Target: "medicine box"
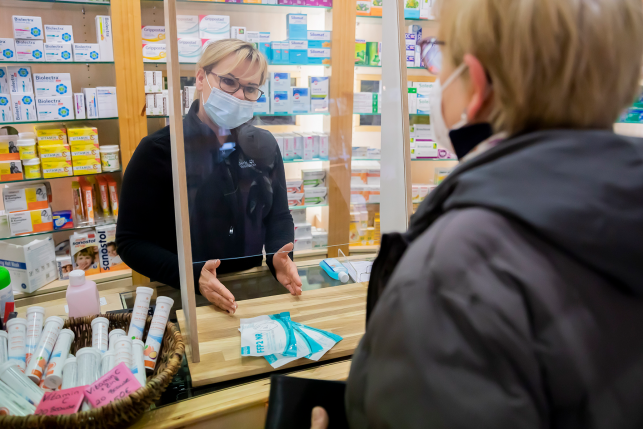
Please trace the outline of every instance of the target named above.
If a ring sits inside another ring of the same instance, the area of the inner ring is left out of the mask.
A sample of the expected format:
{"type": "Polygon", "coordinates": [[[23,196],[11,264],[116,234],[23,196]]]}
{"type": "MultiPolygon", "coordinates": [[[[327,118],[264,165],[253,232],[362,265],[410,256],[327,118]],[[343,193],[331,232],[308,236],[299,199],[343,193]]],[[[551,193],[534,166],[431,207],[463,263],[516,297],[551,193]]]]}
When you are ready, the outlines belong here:
{"type": "Polygon", "coordinates": [[[306,212],[305,210],[301,210],[295,209],[297,210],[290,210],[290,213],[292,217],[294,225],[295,224],[306,223],[306,212]]]}
{"type": "Polygon", "coordinates": [[[13,115],[11,109],[11,98],[10,94],[0,93],[0,123],[13,122],[13,115]]]}
{"type": "Polygon", "coordinates": [[[67,137],[66,128],[36,128],[35,131],[39,146],[43,146],[53,144],[61,144],[68,145],[67,137]]]}
{"type": "Polygon", "coordinates": [[[263,113],[267,114],[270,113],[270,105],[268,101],[270,97],[269,84],[268,79],[265,84],[260,88],[263,91],[263,95],[258,99],[254,105],[253,112],[256,113],[263,113]]]}
{"type": "Polygon", "coordinates": [[[71,25],[44,25],[46,43],[74,43],[73,34],[73,29],[71,25]]]}
{"type": "Polygon", "coordinates": [[[99,118],[109,118],[118,117],[118,112],[116,91],[116,87],[96,87],[98,110],[99,118]]]}
{"type": "Polygon", "coordinates": [[[288,42],[276,41],[272,41],[274,42],[270,42],[271,48],[270,47],[271,59],[271,64],[286,64],[288,61],[288,59],[284,59],[285,52],[289,51],[289,46],[288,42]]]}
{"type": "Polygon", "coordinates": [[[32,293],[49,283],[58,279],[55,251],[53,237],[49,236],[43,239],[34,239],[30,237],[26,237],[15,239],[10,242],[4,242],[0,243],[0,265],[6,268],[9,272],[11,280],[11,287],[16,292],[21,292],[32,293]]]}
{"type": "Polygon", "coordinates": [[[307,237],[305,238],[299,238],[294,240],[294,249],[292,250],[297,251],[308,250],[312,249],[312,237],[307,237]]]}
{"type": "Polygon", "coordinates": [[[151,94],[146,94],[146,115],[149,116],[155,116],[159,114],[156,105],[156,99],[155,95],[157,94],[149,93],[151,94]]]}
{"type": "Polygon", "coordinates": [[[258,44],[259,51],[263,54],[270,63],[273,57],[271,45],[271,41],[270,32],[260,32],[260,41],[258,44]]]}
{"type": "Polygon", "coordinates": [[[26,94],[33,93],[32,77],[31,70],[29,66],[20,66],[16,67],[8,66],[7,69],[9,80],[10,92],[13,94],[26,94]]]}
{"type": "Polygon", "coordinates": [[[96,232],[93,230],[82,232],[76,232],[70,236],[70,246],[73,268],[84,270],[86,275],[97,274],[100,272],[98,256],[99,251],[98,246],[98,240],[96,232]]]}
{"type": "Polygon", "coordinates": [[[100,159],[82,159],[78,160],[72,159],[73,174],[77,176],[82,175],[90,175],[97,174],[102,172],[100,159]]]}
{"type": "Polygon", "coordinates": [[[8,214],[8,220],[11,233],[13,236],[41,232],[53,231],[53,221],[51,209],[48,206],[47,208],[8,214]]]}
{"type": "Polygon", "coordinates": [[[231,26],[231,38],[240,40],[247,41],[246,36],[246,27],[231,26]]]}
{"type": "Polygon", "coordinates": [[[305,188],[304,190],[306,205],[324,205],[328,203],[328,189],[325,187],[314,187],[310,188],[305,188]]]}
{"type": "Polygon", "coordinates": [[[307,61],[309,65],[331,65],[331,53],[329,48],[311,48],[309,47],[307,51],[307,61]]]}
{"type": "Polygon", "coordinates": [[[100,157],[99,146],[97,143],[89,142],[85,142],[81,143],[78,143],[71,145],[72,166],[75,161],[84,160],[86,159],[100,161],[100,157]]]}
{"type": "Polygon", "coordinates": [[[6,161],[2,160],[4,161],[0,161],[0,181],[6,181],[23,180],[23,175],[22,165],[20,160],[10,160],[6,161]]]}
{"type": "Polygon", "coordinates": [[[159,115],[164,116],[169,116],[168,97],[168,92],[169,91],[165,90],[161,93],[159,93],[155,94],[156,103],[159,114],[159,115]]]}
{"type": "Polygon", "coordinates": [[[309,88],[304,88],[292,87],[292,113],[297,114],[301,114],[310,113],[310,99],[309,88]]]}
{"type": "Polygon", "coordinates": [[[416,114],[417,112],[417,88],[407,88],[408,98],[408,106],[409,114],[416,114]]]}
{"type": "Polygon", "coordinates": [[[12,104],[12,109],[15,122],[24,122],[33,121],[37,120],[36,107],[34,98],[33,94],[11,94],[12,104]]]}
{"type": "Polygon", "coordinates": [[[288,62],[291,64],[308,64],[308,42],[305,40],[289,40],[289,57],[288,62]]]}
{"type": "Polygon", "coordinates": [[[370,16],[371,12],[372,0],[357,0],[356,3],[356,14],[359,16],[370,16]]]}
{"type": "Polygon", "coordinates": [[[199,15],[199,39],[218,40],[230,38],[230,17],[221,15],[199,15]]]}
{"type": "Polygon", "coordinates": [[[98,135],[97,128],[93,127],[78,127],[74,128],[69,128],[67,131],[68,136],[70,145],[85,143],[89,142],[97,146],[99,145],[98,135]]]}
{"type": "Polygon", "coordinates": [[[127,269],[129,268],[121,259],[118,253],[118,249],[116,243],[116,225],[106,225],[96,227],[96,234],[98,238],[99,258],[100,272],[110,272],[127,269]]]}
{"type": "Polygon", "coordinates": [[[317,230],[312,232],[313,248],[320,248],[327,247],[328,245],[328,232],[326,231],[321,231],[317,230]]]}
{"type": "Polygon", "coordinates": [[[303,180],[295,179],[290,179],[286,181],[286,185],[287,193],[299,193],[303,192],[304,187],[303,186],[303,180]]]}
{"type": "Polygon", "coordinates": [[[39,153],[41,162],[50,161],[58,161],[71,162],[71,151],[70,146],[66,144],[59,143],[57,144],[51,144],[43,145],[39,144],[39,153]]]}
{"type": "Polygon", "coordinates": [[[294,159],[295,155],[295,138],[294,134],[288,133],[283,134],[283,145],[282,156],[284,160],[290,160],[294,159]]]}
{"type": "Polygon", "coordinates": [[[166,45],[163,43],[152,43],[150,44],[143,44],[142,49],[142,54],[144,62],[166,62],[166,55],[167,57],[166,49],[166,45]]]}
{"type": "Polygon", "coordinates": [[[320,31],[308,30],[307,32],[308,48],[331,48],[331,31],[320,31]]]}
{"type": "Polygon", "coordinates": [[[73,62],[73,52],[71,43],[44,43],[45,61],[50,62],[73,62]]]}
{"type": "Polygon", "coordinates": [[[417,96],[417,114],[425,115],[429,115],[430,113],[430,99],[427,97],[423,95],[418,93],[417,96]]]}
{"type": "Polygon", "coordinates": [[[75,119],[86,119],[85,100],[84,94],[80,93],[76,93],[74,95],[73,93],[74,100],[75,119]]]}
{"type": "Polygon", "coordinates": [[[0,93],[2,94],[6,94],[10,93],[9,80],[7,69],[6,67],[0,67],[0,93]]]}
{"type": "Polygon", "coordinates": [[[75,62],[93,62],[102,61],[100,53],[100,49],[98,44],[82,43],[73,43],[73,56],[75,62]]]}
{"type": "Polygon", "coordinates": [[[45,61],[44,54],[44,45],[42,40],[23,40],[15,39],[16,55],[16,61],[45,61]]]}
{"type": "Polygon", "coordinates": [[[414,124],[410,126],[410,137],[413,138],[429,140],[427,139],[433,139],[433,133],[432,128],[430,124],[414,124]]]}
{"type": "Polygon", "coordinates": [[[308,188],[317,187],[326,187],[326,170],[302,170],[302,176],[304,189],[308,188]]]}
{"type": "Polygon", "coordinates": [[[17,56],[16,55],[15,43],[13,38],[0,38],[0,61],[15,61],[17,56]]]}
{"type": "Polygon", "coordinates": [[[287,14],[287,36],[289,40],[307,40],[307,14],[287,14]]]}
{"type": "Polygon", "coordinates": [[[290,90],[290,73],[272,72],[271,71],[269,80],[270,80],[270,91],[279,90],[290,90]]]}
{"type": "Polygon", "coordinates": [[[365,65],[366,63],[366,41],[363,39],[356,39],[355,42],[355,64],[358,65],[365,65]]]}
{"type": "Polygon", "coordinates": [[[289,193],[287,194],[288,206],[291,207],[303,206],[305,203],[304,193],[300,193],[289,193]]]}
{"type": "Polygon", "coordinates": [[[82,88],[82,91],[85,97],[86,115],[87,119],[94,119],[98,118],[98,109],[97,92],[96,88],[82,88]]]}
{"type": "Polygon", "coordinates": [[[258,45],[261,42],[260,33],[259,31],[246,31],[246,41],[250,43],[254,43],[258,45]]]}
{"type": "Polygon", "coordinates": [[[310,112],[327,112],[329,105],[329,77],[310,77],[309,82],[311,105],[310,112]]]}
{"type": "Polygon", "coordinates": [[[294,159],[299,159],[303,158],[304,152],[303,139],[303,135],[298,133],[293,133],[294,139],[294,159]]]}
{"type": "Polygon", "coordinates": [[[73,228],[73,220],[71,210],[64,210],[60,211],[56,211],[52,212],[53,221],[54,229],[57,230],[71,228],[73,228]]]}
{"type": "Polygon", "coordinates": [[[202,40],[198,38],[181,38],[177,40],[178,47],[178,51],[179,61],[183,63],[197,63],[202,54],[202,40]]]}
{"type": "Polygon", "coordinates": [[[418,1],[405,1],[404,4],[404,18],[407,19],[419,19],[420,17],[420,2],[418,1]]]}
{"type": "Polygon", "coordinates": [[[34,73],[33,78],[35,91],[35,95],[38,97],[71,96],[72,93],[71,78],[69,73],[34,73]]]}
{"type": "Polygon", "coordinates": [[[142,40],[143,43],[156,43],[158,42],[165,43],[166,38],[165,35],[165,26],[141,26],[142,40]]]}
{"type": "Polygon", "coordinates": [[[302,150],[301,155],[302,159],[307,160],[312,160],[314,157],[314,135],[310,133],[302,133],[302,150]]]}
{"type": "Polygon", "coordinates": [[[71,260],[71,256],[65,255],[56,255],[56,264],[58,272],[58,276],[59,280],[69,280],[69,274],[73,269],[71,260]]]}
{"type": "Polygon", "coordinates": [[[74,119],[74,107],[73,98],[70,94],[69,96],[43,97],[36,96],[36,104],[38,119],[40,121],[46,121],[70,119],[74,119]]]}
{"type": "Polygon", "coordinates": [[[367,55],[367,59],[368,65],[375,66],[381,66],[381,46],[382,46],[381,42],[367,42],[366,45],[367,55]]]}
{"type": "Polygon", "coordinates": [[[11,213],[31,210],[42,209],[49,207],[48,195],[46,185],[42,183],[15,187],[3,188],[2,193],[5,211],[11,213]]]}
{"type": "Polygon", "coordinates": [[[183,38],[187,37],[194,38],[199,38],[199,15],[177,15],[177,32],[178,38],[183,38]]]}
{"type": "Polygon", "coordinates": [[[306,238],[310,238],[312,237],[311,230],[312,225],[309,223],[297,223],[299,224],[294,224],[294,238],[297,239],[306,238]]]}
{"type": "Polygon", "coordinates": [[[155,72],[153,71],[144,71],[144,90],[146,94],[151,93],[159,92],[160,91],[160,87],[156,85],[155,78],[155,72]]]}
{"type": "Polygon", "coordinates": [[[73,170],[71,160],[67,161],[58,159],[48,160],[41,159],[41,164],[44,178],[48,178],[67,177],[73,176],[73,170]]]}
{"type": "Polygon", "coordinates": [[[113,37],[111,23],[111,16],[99,16],[101,15],[95,17],[96,32],[96,36],[99,47],[100,57],[100,61],[114,61],[113,50],[113,37]]]}
{"type": "Polygon", "coordinates": [[[314,133],[319,136],[319,158],[323,160],[328,160],[329,154],[329,138],[328,134],[320,133],[314,133]]]}
{"type": "Polygon", "coordinates": [[[40,40],[44,39],[43,27],[41,18],[36,16],[19,16],[13,15],[12,19],[14,35],[14,39],[36,39],[40,40]]]}
{"type": "Polygon", "coordinates": [[[378,113],[379,94],[377,93],[364,92],[354,93],[353,112],[357,114],[363,113],[367,114],[372,113],[378,113]]]}

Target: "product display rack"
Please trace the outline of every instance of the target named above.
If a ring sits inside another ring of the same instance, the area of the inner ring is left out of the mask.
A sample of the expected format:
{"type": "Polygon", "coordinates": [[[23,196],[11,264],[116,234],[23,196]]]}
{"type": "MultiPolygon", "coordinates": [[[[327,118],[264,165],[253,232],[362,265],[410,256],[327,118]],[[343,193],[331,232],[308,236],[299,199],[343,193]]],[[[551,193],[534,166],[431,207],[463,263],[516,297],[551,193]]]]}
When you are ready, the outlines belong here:
{"type": "Polygon", "coordinates": [[[109,64],[114,64],[114,61],[93,61],[89,62],[61,61],[59,62],[49,61],[0,61],[0,66],[9,65],[25,65],[25,66],[37,64],[58,65],[78,65],[80,64],[90,66],[88,65],[109,64]]]}
{"type": "Polygon", "coordinates": [[[117,170],[109,171],[105,171],[100,173],[80,175],[76,175],[60,177],[49,178],[43,179],[44,178],[34,179],[25,179],[13,181],[6,181],[0,182],[0,185],[7,184],[21,183],[28,182],[37,182],[57,180],[83,177],[88,177],[101,175],[105,174],[122,173],[122,168],[117,170]]]}
{"type": "Polygon", "coordinates": [[[84,229],[91,228],[98,226],[109,225],[115,225],[115,222],[106,222],[104,223],[98,223],[90,225],[87,225],[69,228],[65,228],[54,230],[38,232],[31,233],[27,234],[23,234],[15,236],[10,236],[0,237],[0,241],[4,241],[24,237],[31,237],[44,235],[57,233],[62,232],[68,232],[79,231],[84,229]]]}
{"type": "Polygon", "coordinates": [[[67,123],[92,122],[96,121],[111,120],[117,120],[119,117],[112,117],[108,118],[83,119],[68,119],[62,120],[40,121],[28,121],[12,122],[8,122],[0,123],[0,127],[12,125],[19,125],[34,124],[32,125],[58,123],[63,125],[67,123]]]}

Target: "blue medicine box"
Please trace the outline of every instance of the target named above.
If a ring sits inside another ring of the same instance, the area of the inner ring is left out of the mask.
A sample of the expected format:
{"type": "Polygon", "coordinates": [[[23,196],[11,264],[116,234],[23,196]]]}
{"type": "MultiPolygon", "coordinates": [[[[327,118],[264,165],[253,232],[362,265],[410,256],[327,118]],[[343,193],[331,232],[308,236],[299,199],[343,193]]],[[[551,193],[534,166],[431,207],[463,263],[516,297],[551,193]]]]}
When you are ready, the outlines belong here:
{"type": "Polygon", "coordinates": [[[307,40],[307,14],[287,14],[287,35],[289,40],[307,40]]]}
{"type": "Polygon", "coordinates": [[[270,43],[271,47],[271,64],[287,64],[289,60],[288,55],[287,57],[287,52],[289,52],[288,46],[288,42],[276,41],[270,43]]]}
{"type": "Polygon", "coordinates": [[[301,64],[303,65],[308,64],[308,42],[305,40],[289,40],[289,64],[301,64]]]}
{"type": "Polygon", "coordinates": [[[331,31],[318,31],[308,30],[307,33],[308,45],[308,49],[315,48],[331,48],[331,31]]]}

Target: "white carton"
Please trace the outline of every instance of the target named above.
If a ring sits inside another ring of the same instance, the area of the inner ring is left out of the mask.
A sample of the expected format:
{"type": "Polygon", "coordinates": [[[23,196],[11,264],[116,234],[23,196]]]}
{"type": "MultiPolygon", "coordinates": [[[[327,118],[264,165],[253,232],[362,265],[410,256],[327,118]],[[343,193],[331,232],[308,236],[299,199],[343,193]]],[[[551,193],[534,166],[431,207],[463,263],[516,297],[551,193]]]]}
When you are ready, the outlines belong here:
{"type": "Polygon", "coordinates": [[[111,25],[111,16],[99,16],[101,15],[95,17],[96,32],[96,36],[99,47],[100,57],[100,61],[114,61],[113,50],[113,37],[111,25]]]}
{"type": "Polygon", "coordinates": [[[149,116],[153,116],[157,115],[156,110],[156,104],[155,94],[151,93],[147,94],[146,95],[146,115],[149,116]]]}
{"type": "Polygon", "coordinates": [[[203,46],[201,39],[192,37],[190,38],[180,38],[177,42],[178,46],[178,50],[179,62],[186,63],[197,63],[202,54],[202,50],[203,46]]]}
{"type": "Polygon", "coordinates": [[[83,88],[82,91],[85,97],[86,115],[87,119],[96,119],[99,117],[98,112],[98,108],[97,93],[96,88],[83,88]]]}
{"type": "Polygon", "coordinates": [[[32,293],[42,287],[58,278],[56,266],[56,256],[54,250],[54,244],[52,236],[47,236],[46,238],[33,240],[32,238],[24,237],[15,239],[10,242],[4,242],[0,243],[0,266],[4,266],[9,271],[11,280],[11,287],[16,292],[23,292],[32,293]]]}
{"type": "Polygon", "coordinates": [[[7,68],[5,67],[0,67],[0,93],[6,94],[10,92],[9,80],[7,68]]]}
{"type": "Polygon", "coordinates": [[[36,16],[19,16],[13,15],[12,19],[14,35],[14,39],[34,39],[43,40],[44,38],[43,27],[41,18],[36,16]]]}
{"type": "Polygon", "coordinates": [[[23,66],[13,67],[9,66],[7,69],[9,80],[10,92],[24,94],[33,93],[32,75],[31,70],[29,66],[23,66]]]}
{"type": "Polygon", "coordinates": [[[17,94],[11,93],[12,109],[15,122],[19,122],[36,121],[37,116],[36,111],[36,107],[34,98],[33,94],[17,94]]]}
{"type": "Polygon", "coordinates": [[[44,45],[42,40],[21,40],[15,39],[16,55],[16,61],[45,61],[44,54],[44,45]]]}
{"type": "Polygon", "coordinates": [[[309,80],[310,97],[311,105],[310,112],[323,112],[328,111],[329,89],[329,77],[310,77],[309,80]]]}
{"type": "Polygon", "coordinates": [[[309,223],[296,223],[298,224],[294,224],[294,239],[308,238],[312,237],[311,231],[312,225],[309,223]]]}
{"type": "Polygon", "coordinates": [[[298,133],[293,133],[294,139],[294,158],[297,159],[303,158],[304,152],[304,139],[302,134],[298,133]]]}
{"type": "Polygon", "coordinates": [[[75,62],[93,62],[102,61],[99,44],[81,43],[73,43],[73,56],[75,62]]]}
{"type": "Polygon", "coordinates": [[[326,187],[326,170],[302,170],[302,176],[304,189],[308,188],[317,187],[326,187]]]}
{"type": "Polygon", "coordinates": [[[165,43],[166,38],[165,31],[165,26],[143,26],[141,31],[142,35],[142,43],[165,43]]]}
{"type": "Polygon", "coordinates": [[[246,27],[242,27],[232,26],[231,29],[231,38],[237,39],[245,41],[247,40],[246,35],[246,27]]]}
{"type": "Polygon", "coordinates": [[[312,236],[310,237],[295,239],[294,242],[294,251],[308,250],[312,249],[312,236]]]}
{"type": "Polygon", "coordinates": [[[325,187],[314,187],[310,188],[304,188],[305,199],[306,205],[324,205],[328,203],[328,189],[325,187]]]}
{"type": "Polygon", "coordinates": [[[177,32],[178,38],[182,38],[189,37],[199,38],[199,15],[177,15],[177,32]]]}
{"type": "Polygon", "coordinates": [[[100,272],[98,257],[98,241],[96,233],[94,229],[90,229],[85,231],[73,233],[70,237],[70,250],[72,258],[73,269],[80,269],[84,270],[86,275],[97,274],[100,272]]]}
{"type": "Polygon", "coordinates": [[[100,262],[99,263],[101,272],[108,272],[126,269],[128,268],[123,262],[117,252],[116,237],[116,225],[96,226],[96,233],[98,237],[99,258],[100,262]]]}
{"type": "Polygon", "coordinates": [[[73,52],[71,43],[44,43],[45,61],[50,62],[73,62],[73,52]]]}
{"type": "Polygon", "coordinates": [[[46,43],[74,43],[73,34],[73,29],[71,25],[44,25],[44,29],[46,38],[46,43]]]}
{"type": "Polygon", "coordinates": [[[97,97],[98,112],[99,118],[107,118],[118,117],[118,112],[116,91],[116,87],[96,87],[97,97]]]}
{"type": "Polygon", "coordinates": [[[302,158],[305,160],[312,160],[314,157],[314,135],[309,133],[302,133],[303,142],[302,143],[303,147],[302,158]]]}
{"type": "Polygon", "coordinates": [[[428,115],[430,114],[430,98],[426,97],[421,94],[417,94],[417,105],[416,103],[417,110],[417,114],[428,115]]]}
{"type": "Polygon", "coordinates": [[[71,96],[72,94],[71,78],[70,73],[34,73],[33,77],[35,93],[37,97],[71,96]]]}
{"type": "Polygon", "coordinates": [[[305,210],[301,210],[295,209],[297,210],[290,210],[290,213],[292,217],[294,225],[295,224],[306,223],[306,212],[305,210]]]}
{"type": "Polygon", "coordinates": [[[164,93],[159,93],[155,94],[155,102],[158,116],[159,115],[164,116],[168,116],[167,95],[167,91],[162,92],[164,93]]]}
{"type": "Polygon", "coordinates": [[[196,90],[196,86],[185,86],[183,92],[183,99],[184,113],[187,114],[194,100],[194,95],[196,90]]]}
{"type": "Polygon", "coordinates": [[[218,40],[230,38],[230,16],[214,15],[199,15],[199,39],[218,40]]]}
{"type": "Polygon", "coordinates": [[[286,160],[290,160],[294,159],[295,155],[295,138],[294,134],[287,133],[283,135],[283,146],[282,157],[286,160]]]}
{"type": "Polygon", "coordinates": [[[163,79],[161,71],[144,71],[144,83],[145,93],[160,93],[163,89],[163,79]]]}
{"type": "Polygon", "coordinates": [[[261,43],[260,31],[246,31],[246,41],[252,43],[261,43]]]}
{"type": "Polygon", "coordinates": [[[309,88],[303,88],[291,87],[292,93],[292,112],[297,114],[306,113],[310,113],[310,101],[309,88]]]}
{"type": "Polygon", "coordinates": [[[151,44],[143,44],[142,49],[143,58],[144,62],[166,62],[166,55],[167,57],[166,49],[166,45],[163,43],[153,43],[151,44]]]}
{"type": "Polygon", "coordinates": [[[15,61],[17,56],[16,54],[15,43],[13,38],[0,38],[0,61],[15,61]]]}
{"type": "Polygon", "coordinates": [[[10,122],[14,122],[13,115],[11,109],[11,98],[10,94],[4,94],[0,93],[0,123],[10,122]]]}
{"type": "Polygon", "coordinates": [[[73,97],[71,96],[47,97],[42,97],[36,96],[36,104],[38,119],[40,121],[62,120],[67,119],[74,119],[74,108],[73,97]]]}
{"type": "Polygon", "coordinates": [[[329,137],[327,134],[321,133],[316,133],[319,137],[319,158],[322,159],[328,159],[329,155],[329,137]]]}
{"type": "Polygon", "coordinates": [[[53,220],[50,207],[45,209],[39,209],[8,214],[9,227],[12,235],[26,234],[36,232],[43,232],[53,229],[53,220]]]}
{"type": "Polygon", "coordinates": [[[283,159],[283,135],[279,134],[273,134],[277,143],[277,144],[279,151],[283,159]]]}
{"type": "Polygon", "coordinates": [[[84,119],[86,118],[85,97],[83,93],[75,93],[74,95],[73,93],[74,100],[74,104],[75,118],[78,119],[84,119]]]}
{"type": "Polygon", "coordinates": [[[6,212],[16,212],[46,208],[49,206],[48,198],[47,185],[43,182],[31,184],[14,186],[3,188],[2,192],[2,196],[4,204],[4,208],[6,212]]]}

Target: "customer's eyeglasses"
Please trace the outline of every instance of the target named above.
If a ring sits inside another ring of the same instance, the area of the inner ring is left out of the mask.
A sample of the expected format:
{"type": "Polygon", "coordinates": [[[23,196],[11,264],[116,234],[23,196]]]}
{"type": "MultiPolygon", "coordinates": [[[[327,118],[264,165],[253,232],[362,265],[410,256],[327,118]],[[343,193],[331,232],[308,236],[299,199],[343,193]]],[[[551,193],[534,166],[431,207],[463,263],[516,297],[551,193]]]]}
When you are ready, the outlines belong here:
{"type": "Polygon", "coordinates": [[[243,88],[244,96],[248,101],[257,101],[265,93],[258,88],[253,86],[247,86],[241,85],[237,79],[232,77],[224,76],[219,75],[213,72],[209,72],[218,78],[219,84],[219,88],[225,92],[231,94],[235,93],[240,89],[238,88],[243,88]]]}
{"type": "Polygon", "coordinates": [[[431,73],[435,75],[439,75],[442,65],[442,55],[440,47],[445,45],[446,43],[435,38],[426,38],[417,43],[420,49],[420,54],[425,68],[431,73]]]}

